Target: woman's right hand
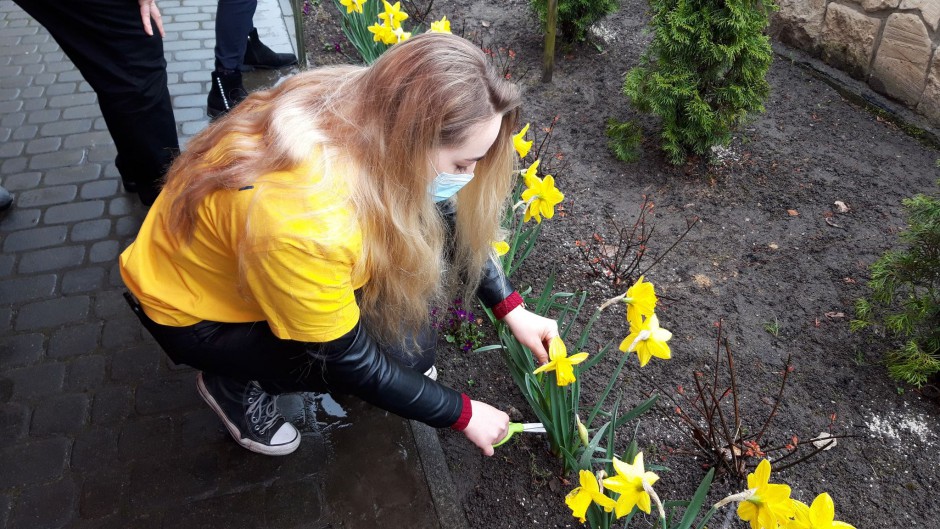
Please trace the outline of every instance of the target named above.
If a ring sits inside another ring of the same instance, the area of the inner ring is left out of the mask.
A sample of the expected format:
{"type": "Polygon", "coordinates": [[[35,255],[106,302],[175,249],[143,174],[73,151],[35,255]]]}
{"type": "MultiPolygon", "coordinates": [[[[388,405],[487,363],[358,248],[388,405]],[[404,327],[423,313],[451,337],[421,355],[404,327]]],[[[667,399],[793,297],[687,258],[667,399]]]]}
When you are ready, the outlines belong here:
{"type": "Polygon", "coordinates": [[[483,402],[471,400],[472,415],[470,420],[463,432],[469,440],[479,447],[486,456],[492,456],[494,452],[493,445],[503,439],[508,434],[509,415],[483,402]]]}

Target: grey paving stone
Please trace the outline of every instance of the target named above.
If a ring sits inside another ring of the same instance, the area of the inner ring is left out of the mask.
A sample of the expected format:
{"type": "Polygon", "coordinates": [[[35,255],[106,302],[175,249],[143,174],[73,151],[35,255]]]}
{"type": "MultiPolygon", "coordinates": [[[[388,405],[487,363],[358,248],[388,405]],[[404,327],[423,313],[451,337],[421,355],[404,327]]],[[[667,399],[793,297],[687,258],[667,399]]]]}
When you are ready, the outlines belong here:
{"type": "Polygon", "coordinates": [[[205,108],[207,104],[207,96],[202,94],[198,94],[196,95],[184,95],[173,97],[173,103],[175,108],[183,108],[194,107],[198,108],[200,107],[205,108]]]}
{"type": "Polygon", "coordinates": [[[51,108],[73,108],[88,105],[94,105],[97,100],[95,93],[78,93],[51,97],[47,105],[51,108]]]}
{"type": "MultiPolygon", "coordinates": [[[[199,48],[198,49],[188,50],[182,50],[174,52],[174,56],[177,61],[200,61],[214,57],[213,49],[199,48]]],[[[198,31],[188,31],[188,33],[195,33],[198,31]]],[[[198,24],[194,24],[195,27],[198,27],[198,24]]],[[[202,29],[197,32],[203,31],[202,29]]]]}
{"type": "MultiPolygon", "coordinates": [[[[95,118],[101,116],[101,110],[97,104],[89,104],[85,105],[72,107],[66,107],[63,112],[62,118],[67,120],[70,119],[95,118]]],[[[79,94],[84,96],[90,94],[79,94]]]]}
{"type": "Polygon", "coordinates": [[[142,218],[131,216],[125,216],[118,219],[116,223],[116,234],[121,237],[132,236],[138,233],[142,223],[142,218]]]}
{"type": "Polygon", "coordinates": [[[15,326],[17,330],[28,330],[44,328],[54,328],[71,322],[82,321],[88,314],[90,302],[88,296],[71,296],[27,304],[20,309],[16,317],[15,326]]]}
{"type": "Polygon", "coordinates": [[[42,356],[44,339],[44,335],[37,333],[29,333],[10,336],[0,339],[0,367],[6,368],[17,367],[36,363],[42,356]]]}
{"type": "MultiPolygon", "coordinates": [[[[44,179],[45,185],[54,186],[66,184],[80,183],[98,179],[102,172],[102,165],[94,163],[84,163],[75,166],[56,168],[52,169],[46,172],[44,179]]],[[[73,195],[69,200],[75,199],[73,195]]]]}
{"type": "MultiPolygon", "coordinates": [[[[5,65],[0,68],[0,75],[6,77],[19,76],[23,70],[23,66],[15,65],[5,65]]],[[[12,100],[11,98],[7,100],[12,100]]]]}
{"type": "Polygon", "coordinates": [[[183,123],[181,127],[181,133],[189,135],[194,135],[203,130],[208,124],[208,120],[207,119],[203,121],[183,123]]]}
{"type": "Polygon", "coordinates": [[[74,392],[78,391],[85,392],[92,391],[101,385],[105,379],[106,375],[107,361],[105,356],[101,355],[90,355],[77,358],[69,362],[68,365],[64,390],[74,392]]]}
{"type": "Polygon", "coordinates": [[[18,194],[16,203],[17,207],[32,207],[66,203],[74,200],[77,194],[78,188],[73,185],[60,185],[62,186],[46,187],[24,191],[18,194]]]}
{"type": "Polygon", "coordinates": [[[8,306],[9,307],[0,307],[0,332],[5,333],[9,332],[12,328],[12,308],[8,306]]]}
{"type": "Polygon", "coordinates": [[[96,263],[109,262],[115,260],[118,256],[121,250],[118,241],[112,240],[105,240],[94,243],[90,249],[89,260],[92,263],[96,263]]]}
{"type": "Polygon", "coordinates": [[[28,159],[24,157],[19,157],[17,158],[11,158],[4,161],[0,167],[0,174],[14,174],[26,170],[28,159]]]}
{"type": "Polygon", "coordinates": [[[74,82],[67,83],[58,83],[48,87],[46,91],[47,96],[56,96],[75,93],[77,91],[78,83],[74,82]]]}
{"type": "Polygon", "coordinates": [[[146,380],[137,386],[135,410],[142,415],[149,415],[196,407],[204,404],[196,392],[193,373],[185,373],[177,376],[146,380]]]}
{"type": "Polygon", "coordinates": [[[164,51],[170,53],[182,50],[190,50],[202,47],[203,44],[199,41],[175,40],[175,41],[164,42],[164,51]]]}
{"type": "Polygon", "coordinates": [[[65,434],[78,432],[86,422],[89,410],[89,399],[87,395],[80,393],[71,393],[63,395],[58,395],[44,400],[35,407],[30,427],[31,435],[65,434]]]}
{"type": "MultiPolygon", "coordinates": [[[[203,94],[203,83],[185,83],[183,84],[177,84],[170,87],[170,92],[172,96],[178,96],[192,94],[203,94]]],[[[180,120],[178,116],[176,120],[180,120]]]]}
{"type": "MultiPolygon", "coordinates": [[[[8,88],[12,87],[17,88],[21,88],[28,87],[31,82],[31,78],[25,74],[20,76],[0,78],[0,88],[8,88]]],[[[195,25],[198,27],[198,24],[195,25]]]]}
{"type": "Polygon", "coordinates": [[[0,253],[0,277],[8,277],[12,272],[15,261],[15,255],[11,254],[4,254],[0,253]]]}
{"type": "Polygon", "coordinates": [[[200,69],[198,70],[193,70],[182,72],[182,82],[203,82],[204,90],[208,94],[208,85],[212,76],[209,72],[205,72],[200,69]]]}
{"type": "Polygon", "coordinates": [[[12,134],[12,130],[10,128],[0,127],[0,142],[5,142],[9,140],[12,134]]]}
{"type": "Polygon", "coordinates": [[[15,128],[11,137],[14,140],[29,140],[34,138],[37,136],[39,128],[37,125],[22,125],[15,128]]]}
{"type": "Polygon", "coordinates": [[[118,386],[104,387],[99,389],[95,392],[91,415],[92,423],[97,425],[114,423],[125,419],[132,413],[134,406],[134,393],[130,386],[118,386]]]}
{"type": "MultiPolygon", "coordinates": [[[[183,505],[171,506],[166,510],[164,522],[169,527],[188,527],[199,526],[206,529],[221,529],[231,527],[260,527],[268,524],[265,506],[265,487],[257,486],[252,489],[242,492],[203,499],[183,505]]],[[[314,525],[317,520],[310,520],[314,525]]]]}
{"type": "Polygon", "coordinates": [[[87,157],[88,161],[106,163],[114,160],[116,153],[116,147],[110,143],[100,143],[86,148],[87,157]]]}
{"type": "Polygon", "coordinates": [[[14,141],[10,142],[6,142],[2,145],[0,145],[0,158],[10,158],[19,156],[24,152],[25,143],[20,141],[14,141]]]}
{"type": "Polygon", "coordinates": [[[4,101],[18,99],[21,95],[21,89],[17,88],[4,88],[0,90],[0,101],[4,101]]]}
{"type": "Polygon", "coordinates": [[[63,274],[61,290],[62,294],[67,295],[85,292],[94,292],[100,290],[104,282],[106,272],[104,268],[100,267],[95,267],[91,268],[85,267],[75,270],[71,270],[63,274]]]}
{"type": "Polygon", "coordinates": [[[128,505],[134,509],[160,509],[173,508],[183,503],[188,503],[197,498],[206,497],[214,491],[218,478],[219,469],[217,459],[205,454],[193,453],[183,457],[178,457],[167,460],[152,459],[144,461],[136,461],[132,468],[128,485],[128,505]]]}
{"type": "Polygon", "coordinates": [[[145,457],[152,460],[171,459],[178,452],[173,443],[175,424],[175,418],[168,416],[140,417],[133,416],[121,423],[121,429],[118,442],[118,455],[121,460],[128,461],[138,460],[145,457]]]}
{"type": "Polygon", "coordinates": [[[3,248],[3,253],[16,253],[32,249],[41,248],[60,244],[66,240],[67,230],[66,226],[56,226],[52,227],[44,227],[18,231],[7,235],[4,241],[3,248]]]}
{"type": "Polygon", "coordinates": [[[41,110],[29,113],[27,122],[33,124],[41,124],[53,122],[59,120],[62,114],[61,109],[49,109],[41,110]]]}
{"type": "Polygon", "coordinates": [[[121,317],[110,319],[104,323],[101,342],[103,347],[107,348],[126,347],[140,342],[141,338],[142,326],[137,318],[132,312],[128,310],[121,317]]]}
{"type": "Polygon", "coordinates": [[[57,529],[65,526],[75,518],[78,495],[78,489],[69,477],[65,477],[57,481],[39,486],[25,489],[20,495],[12,510],[10,520],[10,529],[33,529],[38,528],[57,529]]]}
{"type": "Polygon", "coordinates": [[[24,101],[23,110],[27,112],[37,111],[46,108],[47,104],[47,99],[42,97],[37,97],[25,100],[24,101]]]}
{"type": "Polygon", "coordinates": [[[41,275],[11,278],[0,282],[0,298],[6,303],[10,304],[33,300],[42,299],[51,296],[55,291],[58,278],[56,274],[45,274],[41,275]]]}
{"type": "Polygon", "coordinates": [[[84,260],[85,254],[85,246],[76,245],[70,246],[51,248],[29,252],[22,255],[17,269],[21,273],[26,274],[30,274],[73,267],[81,265],[84,260]]]}
{"type": "Polygon", "coordinates": [[[9,211],[0,221],[0,226],[4,231],[11,232],[17,230],[36,227],[38,225],[41,214],[41,210],[37,209],[21,209],[17,207],[9,211]]]}
{"type": "Polygon", "coordinates": [[[47,351],[47,357],[58,359],[82,355],[97,350],[99,343],[103,323],[99,321],[60,328],[52,332],[47,351]]]}
{"type": "Polygon", "coordinates": [[[46,124],[41,127],[39,132],[41,136],[61,136],[92,131],[93,119],[75,119],[73,120],[64,120],[53,123],[46,124]]]}
{"type": "Polygon", "coordinates": [[[26,406],[20,403],[5,403],[0,405],[0,431],[4,432],[4,438],[8,440],[16,441],[21,439],[27,435],[30,415],[30,409],[26,406]]]}
{"type": "Polygon", "coordinates": [[[50,395],[60,392],[63,386],[65,373],[65,366],[60,363],[46,363],[7,371],[6,376],[12,383],[12,397],[17,400],[27,400],[37,398],[44,398],[50,395]]]}
{"type": "Polygon", "coordinates": [[[10,511],[12,507],[12,501],[9,495],[4,494],[0,494],[0,527],[7,527],[10,511]]]}
{"type": "Polygon", "coordinates": [[[52,152],[61,148],[62,144],[62,139],[58,137],[52,137],[50,138],[42,138],[33,140],[26,144],[26,150],[25,148],[27,154],[39,154],[52,152]]]}
{"type": "MultiPolygon", "coordinates": [[[[70,150],[65,150],[32,156],[29,162],[30,169],[39,170],[76,165],[83,161],[85,154],[84,149],[74,149],[70,150]]],[[[47,136],[51,135],[42,131],[48,127],[56,127],[76,123],[75,121],[61,121],[42,126],[40,130],[40,135],[47,136]]]]}
{"type": "Polygon", "coordinates": [[[71,240],[74,242],[80,242],[101,239],[107,237],[110,233],[112,223],[111,219],[103,218],[80,222],[75,224],[71,230],[71,240]]]}
{"type": "Polygon", "coordinates": [[[110,376],[113,381],[132,381],[155,376],[160,364],[161,353],[156,345],[140,345],[116,351],[112,354],[110,376]]]}
{"type": "Polygon", "coordinates": [[[0,489],[6,489],[11,487],[32,485],[59,478],[62,474],[66,464],[71,443],[66,437],[54,437],[47,439],[38,439],[14,445],[5,444],[0,450],[0,468],[5,469],[0,475],[0,489]]]}
{"type": "Polygon", "coordinates": [[[35,76],[33,80],[34,85],[48,86],[57,82],[58,76],[56,73],[51,71],[50,69],[52,65],[46,65],[46,72],[35,76]]]}
{"type": "Polygon", "coordinates": [[[113,179],[107,179],[90,182],[82,186],[79,194],[81,198],[88,200],[91,199],[110,197],[114,195],[118,192],[118,181],[113,179]]]}
{"type": "MultiPolygon", "coordinates": [[[[0,117],[0,126],[12,128],[18,127],[24,124],[26,119],[27,113],[25,108],[21,111],[8,113],[0,117]]],[[[21,107],[25,107],[24,102],[21,107]]]]}
{"type": "Polygon", "coordinates": [[[22,109],[23,103],[21,100],[14,100],[8,101],[0,102],[0,114],[4,114],[8,113],[17,112],[22,109]]]}
{"type": "Polygon", "coordinates": [[[328,513],[328,509],[323,506],[323,485],[317,477],[311,476],[296,481],[278,480],[264,489],[266,520],[271,527],[295,527],[316,526],[325,522],[324,518],[328,513]]]}
{"type": "Polygon", "coordinates": [[[71,148],[86,147],[114,143],[108,131],[93,131],[88,133],[75,134],[67,136],[63,144],[65,148],[71,148]]]}
{"type": "MultiPolygon", "coordinates": [[[[42,172],[27,172],[25,173],[21,173],[9,175],[4,175],[2,181],[4,187],[11,191],[18,191],[31,189],[37,186],[40,183],[42,172]]],[[[17,206],[22,206],[21,202],[17,201],[17,206]]]]}
{"type": "Polygon", "coordinates": [[[49,207],[43,219],[45,224],[71,223],[91,219],[98,218],[104,213],[105,207],[105,201],[101,200],[88,200],[49,207]]]}
{"type": "MultiPolygon", "coordinates": [[[[202,70],[202,61],[178,61],[174,62],[168,63],[167,70],[170,73],[179,73],[196,70],[202,70]]],[[[2,93],[0,93],[0,100],[11,100],[17,98],[13,96],[2,97],[2,93]]],[[[16,91],[16,95],[18,96],[18,89],[9,89],[16,91]]],[[[207,79],[210,73],[206,72],[207,79]]],[[[174,101],[174,108],[176,106],[174,101]]]]}
{"type": "MultiPolygon", "coordinates": [[[[45,86],[31,86],[20,89],[20,97],[24,99],[42,98],[45,90],[45,86]]],[[[24,109],[29,103],[24,102],[24,109]]]]}
{"type": "Polygon", "coordinates": [[[101,292],[95,297],[94,317],[101,319],[112,319],[116,317],[126,317],[133,314],[123,295],[125,288],[101,292]]]}
{"type": "Polygon", "coordinates": [[[119,263],[116,260],[109,269],[108,274],[108,286],[115,288],[124,288],[125,286],[123,279],[120,273],[119,263]]]}
{"type": "MultiPolygon", "coordinates": [[[[84,80],[82,74],[70,63],[64,62],[60,63],[64,69],[60,70],[57,79],[60,82],[80,82],[84,80]]],[[[47,66],[47,71],[53,71],[52,64],[47,66]]]]}
{"type": "Polygon", "coordinates": [[[122,197],[117,197],[109,202],[108,214],[114,216],[126,215],[134,210],[135,199],[127,196],[120,196],[122,197]]]}
{"type": "Polygon", "coordinates": [[[70,469],[76,472],[83,473],[98,471],[103,468],[112,468],[117,460],[117,443],[119,432],[117,427],[100,426],[87,428],[76,436],[69,461],[70,469]]]}
{"type": "Polygon", "coordinates": [[[120,508],[124,495],[124,485],[125,477],[123,468],[103,468],[96,472],[88,473],[83,476],[80,496],[79,513],[82,518],[91,519],[101,518],[114,513],[120,508]]]}

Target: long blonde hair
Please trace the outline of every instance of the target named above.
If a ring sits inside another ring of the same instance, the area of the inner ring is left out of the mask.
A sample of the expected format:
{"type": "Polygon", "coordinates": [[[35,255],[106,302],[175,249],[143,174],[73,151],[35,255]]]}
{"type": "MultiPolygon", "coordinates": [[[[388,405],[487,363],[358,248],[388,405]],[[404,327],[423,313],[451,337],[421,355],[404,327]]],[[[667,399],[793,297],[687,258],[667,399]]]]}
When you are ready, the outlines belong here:
{"type": "MultiPolygon", "coordinates": [[[[311,153],[316,150],[327,178],[344,179],[350,191],[349,200],[363,234],[363,252],[354,272],[370,279],[359,292],[359,305],[372,333],[382,340],[400,340],[427,323],[429,304],[441,300],[445,275],[465,280],[465,294],[475,289],[512,186],[515,160],[511,139],[520,106],[519,89],[499,75],[479,48],[457,36],[429,32],[395,45],[368,68],[349,66],[316,69],[293,76],[273,89],[253,93],[229,114],[190,140],[187,149],[170,168],[164,191],[172,202],[168,226],[181,242],[192,238],[201,202],[216,190],[241,188],[274,171],[291,170],[310,162],[311,153]],[[487,121],[496,114],[503,117],[496,142],[476,166],[474,179],[457,195],[456,235],[451,259],[445,259],[445,226],[437,209],[428,197],[429,157],[435,149],[462,145],[474,125],[487,121]],[[330,174],[330,160],[340,160],[344,174],[330,174]]],[[[315,186],[297,192],[317,192],[315,186]]]]}

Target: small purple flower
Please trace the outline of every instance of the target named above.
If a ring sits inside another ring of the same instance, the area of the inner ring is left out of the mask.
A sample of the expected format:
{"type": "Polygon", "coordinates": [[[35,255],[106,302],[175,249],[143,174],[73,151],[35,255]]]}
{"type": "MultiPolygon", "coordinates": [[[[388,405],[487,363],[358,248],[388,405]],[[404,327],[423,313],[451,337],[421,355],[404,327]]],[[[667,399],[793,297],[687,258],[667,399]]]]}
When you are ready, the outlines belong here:
{"type": "Polygon", "coordinates": [[[304,0],[303,8],[302,9],[303,15],[309,15],[309,14],[311,10],[311,5],[309,1],[310,0],[304,0]]]}

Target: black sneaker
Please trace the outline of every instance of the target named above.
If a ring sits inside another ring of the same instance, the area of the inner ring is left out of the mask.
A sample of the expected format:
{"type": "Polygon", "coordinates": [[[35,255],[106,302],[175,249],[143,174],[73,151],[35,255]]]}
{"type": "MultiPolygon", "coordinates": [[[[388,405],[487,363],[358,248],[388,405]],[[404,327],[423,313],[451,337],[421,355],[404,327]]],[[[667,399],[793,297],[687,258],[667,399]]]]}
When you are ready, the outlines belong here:
{"type": "Polygon", "coordinates": [[[246,66],[255,68],[272,69],[280,68],[296,64],[298,59],[293,53],[277,53],[261,42],[256,28],[253,27],[248,37],[248,42],[243,63],[246,66]]]}
{"type": "Polygon", "coordinates": [[[213,119],[226,113],[232,109],[240,102],[247,97],[248,93],[243,84],[241,72],[236,70],[223,72],[213,71],[211,75],[211,79],[212,85],[207,99],[208,115],[213,119]]]}
{"type": "Polygon", "coordinates": [[[197,389],[202,397],[218,415],[236,442],[248,450],[267,455],[287,455],[296,450],[300,442],[300,435],[296,428],[282,417],[276,407],[275,397],[265,392],[256,382],[242,383],[226,377],[200,372],[197,376],[197,389]]]}
{"type": "Polygon", "coordinates": [[[12,206],[13,202],[13,195],[7,190],[4,187],[0,186],[0,212],[4,211],[8,209],[12,206]]]}

